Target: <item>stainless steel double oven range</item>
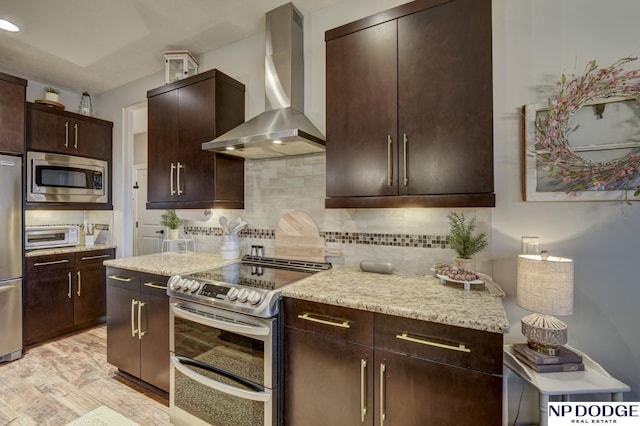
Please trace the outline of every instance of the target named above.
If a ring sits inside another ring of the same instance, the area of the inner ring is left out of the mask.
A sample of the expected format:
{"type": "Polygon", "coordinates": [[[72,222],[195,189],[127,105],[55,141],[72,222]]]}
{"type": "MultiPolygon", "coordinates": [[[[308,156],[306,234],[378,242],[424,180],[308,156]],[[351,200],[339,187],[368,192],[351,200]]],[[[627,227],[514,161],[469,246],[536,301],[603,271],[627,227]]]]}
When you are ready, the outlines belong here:
{"type": "Polygon", "coordinates": [[[167,291],[170,297],[170,339],[171,363],[170,414],[173,425],[195,425],[199,424],[246,426],[282,424],[283,360],[283,325],[280,316],[282,287],[323,270],[331,268],[331,264],[284,260],[253,256],[244,256],[241,262],[186,275],[170,277],[167,291]]]}

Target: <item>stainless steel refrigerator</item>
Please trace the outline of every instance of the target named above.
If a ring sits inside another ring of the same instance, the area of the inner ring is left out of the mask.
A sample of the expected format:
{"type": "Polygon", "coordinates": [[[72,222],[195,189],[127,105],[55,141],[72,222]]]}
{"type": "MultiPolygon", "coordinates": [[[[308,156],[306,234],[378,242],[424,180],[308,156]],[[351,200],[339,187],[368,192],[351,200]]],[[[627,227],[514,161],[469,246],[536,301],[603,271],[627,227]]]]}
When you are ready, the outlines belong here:
{"type": "Polygon", "coordinates": [[[23,255],[22,188],[22,158],[13,156],[0,155],[0,225],[4,231],[0,241],[0,362],[10,361],[20,358],[22,354],[22,295],[23,255]]]}

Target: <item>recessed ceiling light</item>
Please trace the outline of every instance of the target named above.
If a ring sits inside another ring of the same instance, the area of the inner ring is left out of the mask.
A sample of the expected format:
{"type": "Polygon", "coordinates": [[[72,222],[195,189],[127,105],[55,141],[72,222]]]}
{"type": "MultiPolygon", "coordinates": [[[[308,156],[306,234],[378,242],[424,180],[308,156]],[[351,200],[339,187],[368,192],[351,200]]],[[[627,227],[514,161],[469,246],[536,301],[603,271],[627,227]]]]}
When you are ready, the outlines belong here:
{"type": "Polygon", "coordinates": [[[275,140],[274,139],[273,144],[282,144],[282,140],[275,140]]]}
{"type": "Polygon", "coordinates": [[[14,24],[6,20],[2,19],[0,19],[0,29],[2,29],[11,32],[17,32],[19,31],[19,27],[18,27],[14,24]]]}
{"type": "Polygon", "coordinates": [[[234,148],[236,147],[231,146],[227,146],[226,149],[227,150],[231,151],[236,149],[234,148]]]}

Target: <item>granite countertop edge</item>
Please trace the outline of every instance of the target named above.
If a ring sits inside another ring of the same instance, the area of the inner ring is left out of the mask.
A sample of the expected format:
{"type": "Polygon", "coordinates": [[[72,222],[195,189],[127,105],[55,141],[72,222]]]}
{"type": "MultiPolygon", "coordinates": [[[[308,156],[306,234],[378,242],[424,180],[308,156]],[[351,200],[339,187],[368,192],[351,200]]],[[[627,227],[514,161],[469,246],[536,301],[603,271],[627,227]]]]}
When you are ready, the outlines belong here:
{"type": "Polygon", "coordinates": [[[174,252],[166,252],[164,253],[152,254],[123,258],[110,259],[103,262],[105,266],[118,268],[164,276],[169,276],[190,273],[225,265],[239,262],[239,259],[229,260],[222,260],[218,254],[214,253],[174,252]]]}
{"type": "Polygon", "coordinates": [[[118,248],[113,244],[96,244],[92,246],[88,246],[81,244],[83,245],[79,245],[67,247],[57,247],[53,248],[41,249],[25,250],[25,257],[33,257],[51,255],[71,253],[76,253],[89,251],[109,249],[114,248],[118,248]]]}
{"type": "Polygon", "coordinates": [[[337,267],[289,285],[282,289],[282,296],[407,318],[502,334],[509,332],[510,326],[500,297],[491,296],[487,291],[467,291],[442,285],[437,278],[429,275],[409,277],[394,275],[384,275],[367,273],[347,267],[337,267]]]}

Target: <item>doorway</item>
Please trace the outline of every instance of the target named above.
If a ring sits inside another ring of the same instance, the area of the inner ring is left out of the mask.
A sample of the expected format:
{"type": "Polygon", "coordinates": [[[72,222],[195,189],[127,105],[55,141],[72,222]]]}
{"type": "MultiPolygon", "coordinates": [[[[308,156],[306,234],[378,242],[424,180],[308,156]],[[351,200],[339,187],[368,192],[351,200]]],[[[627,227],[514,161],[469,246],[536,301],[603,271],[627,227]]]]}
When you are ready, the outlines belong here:
{"type": "Polygon", "coordinates": [[[164,229],[160,224],[161,210],[146,210],[148,180],[147,175],[148,154],[147,133],[147,101],[136,105],[132,112],[131,118],[132,122],[130,139],[133,145],[132,196],[132,204],[133,210],[131,227],[133,231],[130,235],[134,256],[156,253],[160,253],[164,236],[164,229]]]}
{"type": "Polygon", "coordinates": [[[164,237],[164,228],[159,224],[162,211],[158,210],[150,210],[146,209],[147,194],[147,164],[135,164],[133,173],[134,179],[134,256],[138,256],[147,254],[160,253],[162,248],[162,241],[164,237]]]}

